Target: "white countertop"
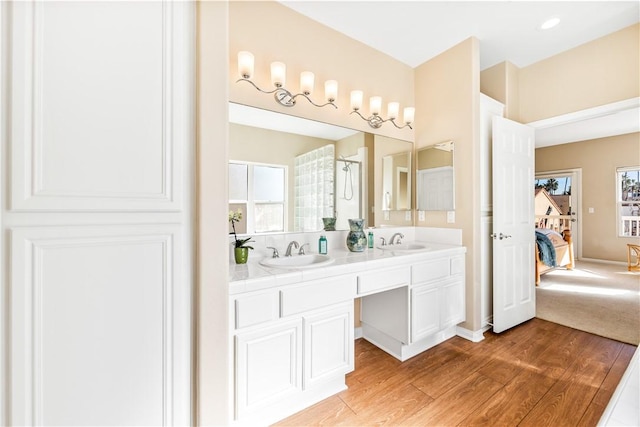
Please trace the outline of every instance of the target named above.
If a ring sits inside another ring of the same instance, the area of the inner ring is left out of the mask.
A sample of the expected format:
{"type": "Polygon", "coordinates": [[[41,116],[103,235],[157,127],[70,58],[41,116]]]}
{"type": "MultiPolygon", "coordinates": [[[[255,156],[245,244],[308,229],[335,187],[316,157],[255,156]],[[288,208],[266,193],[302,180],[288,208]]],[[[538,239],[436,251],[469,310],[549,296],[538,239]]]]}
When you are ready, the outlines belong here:
{"type": "Polygon", "coordinates": [[[229,268],[229,294],[235,294],[264,289],[345,274],[356,273],[373,269],[391,267],[446,256],[466,253],[465,246],[426,242],[414,242],[425,244],[429,249],[401,253],[393,252],[391,247],[385,250],[375,248],[367,249],[363,252],[351,252],[346,249],[333,249],[327,254],[335,259],[333,263],[322,267],[310,268],[274,268],[261,265],[259,258],[249,256],[248,264],[238,264],[232,263],[229,268]]]}

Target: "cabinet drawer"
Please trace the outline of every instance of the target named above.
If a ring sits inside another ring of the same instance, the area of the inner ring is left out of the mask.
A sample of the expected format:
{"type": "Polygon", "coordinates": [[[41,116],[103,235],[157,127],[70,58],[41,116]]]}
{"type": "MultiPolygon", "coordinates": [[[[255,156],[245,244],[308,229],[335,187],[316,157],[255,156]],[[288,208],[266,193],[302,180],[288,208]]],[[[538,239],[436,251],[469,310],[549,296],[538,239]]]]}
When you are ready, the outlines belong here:
{"type": "Polygon", "coordinates": [[[345,301],[354,299],[356,295],[356,284],[355,277],[351,276],[332,278],[310,281],[300,285],[289,287],[280,291],[281,313],[283,317],[345,301]]]}
{"type": "Polygon", "coordinates": [[[412,282],[413,284],[446,278],[451,274],[451,258],[443,258],[417,264],[412,266],[412,282]]]}
{"type": "Polygon", "coordinates": [[[400,268],[397,268],[358,275],[358,294],[365,294],[377,291],[396,288],[402,286],[407,286],[410,282],[410,271],[409,267],[404,267],[400,268]]]}
{"type": "Polygon", "coordinates": [[[236,329],[242,328],[265,322],[275,320],[279,318],[279,304],[278,291],[272,291],[238,297],[235,301],[235,325],[236,329]]]}

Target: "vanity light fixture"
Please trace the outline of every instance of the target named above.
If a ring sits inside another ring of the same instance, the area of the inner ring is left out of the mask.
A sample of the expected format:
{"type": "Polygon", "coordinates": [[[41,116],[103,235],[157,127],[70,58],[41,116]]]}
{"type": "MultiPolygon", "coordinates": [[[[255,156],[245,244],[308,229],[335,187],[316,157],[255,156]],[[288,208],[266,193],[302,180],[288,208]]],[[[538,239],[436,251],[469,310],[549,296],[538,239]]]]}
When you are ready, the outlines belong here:
{"type": "Polygon", "coordinates": [[[391,122],[396,128],[401,129],[405,127],[412,129],[411,123],[413,123],[415,114],[415,108],[411,107],[405,107],[403,112],[404,126],[400,126],[394,121],[398,118],[399,110],[399,102],[392,102],[388,103],[387,110],[388,119],[384,119],[380,116],[382,103],[382,98],[378,96],[374,96],[370,98],[370,110],[371,116],[367,117],[363,116],[359,111],[362,106],[363,96],[363,92],[359,90],[351,91],[351,106],[352,112],[349,114],[356,114],[369,123],[371,127],[376,129],[381,127],[384,122],[391,122]]]}
{"type": "Polygon", "coordinates": [[[271,91],[267,91],[260,88],[251,80],[254,70],[254,58],[253,54],[247,51],[240,51],[238,54],[238,71],[242,77],[235,82],[245,81],[254,86],[258,91],[269,94],[273,93],[276,101],[281,105],[287,107],[293,107],[296,103],[296,98],[300,96],[304,97],[313,105],[317,107],[323,107],[329,105],[338,108],[334,103],[337,97],[338,85],[337,81],[328,79],[325,83],[325,97],[327,102],[323,104],[317,104],[309,97],[314,89],[314,81],[315,77],[313,73],[309,71],[302,72],[300,78],[300,85],[301,93],[293,94],[285,88],[286,72],[286,65],[281,62],[275,62],[271,63],[271,79],[272,83],[276,88],[271,91]]]}

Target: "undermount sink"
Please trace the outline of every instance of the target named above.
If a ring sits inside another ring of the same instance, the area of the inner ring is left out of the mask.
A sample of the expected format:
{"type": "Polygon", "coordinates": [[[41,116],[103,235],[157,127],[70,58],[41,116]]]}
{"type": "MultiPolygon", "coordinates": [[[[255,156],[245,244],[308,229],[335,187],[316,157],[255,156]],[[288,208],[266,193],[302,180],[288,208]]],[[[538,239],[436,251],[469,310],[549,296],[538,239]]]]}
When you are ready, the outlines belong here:
{"type": "Polygon", "coordinates": [[[317,254],[309,254],[305,255],[295,255],[288,257],[261,259],[260,264],[267,267],[280,268],[289,268],[293,269],[304,268],[314,268],[326,266],[334,262],[334,258],[327,255],[317,254]]]}
{"type": "Polygon", "coordinates": [[[378,246],[378,248],[386,251],[401,252],[409,252],[426,250],[431,249],[424,244],[418,243],[402,243],[400,244],[388,245],[382,246],[378,246]]]}

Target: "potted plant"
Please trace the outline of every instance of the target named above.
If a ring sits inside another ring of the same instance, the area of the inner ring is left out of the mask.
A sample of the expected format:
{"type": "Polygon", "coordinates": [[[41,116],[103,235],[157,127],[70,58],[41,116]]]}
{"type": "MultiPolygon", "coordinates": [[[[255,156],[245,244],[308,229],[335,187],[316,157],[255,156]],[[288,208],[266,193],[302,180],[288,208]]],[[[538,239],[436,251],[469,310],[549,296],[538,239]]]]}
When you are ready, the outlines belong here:
{"type": "Polygon", "coordinates": [[[229,211],[229,221],[232,226],[234,238],[234,256],[236,264],[246,264],[248,257],[248,253],[249,249],[253,250],[254,248],[252,246],[248,246],[247,243],[252,242],[251,237],[249,237],[242,239],[238,239],[235,227],[235,223],[240,221],[242,218],[242,212],[239,208],[237,211],[229,211]]]}

